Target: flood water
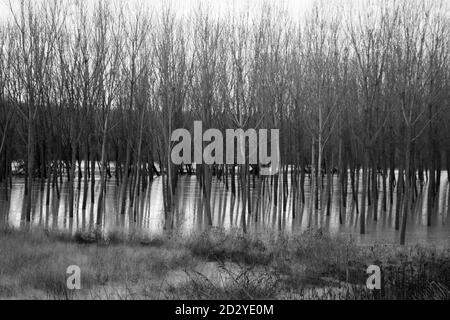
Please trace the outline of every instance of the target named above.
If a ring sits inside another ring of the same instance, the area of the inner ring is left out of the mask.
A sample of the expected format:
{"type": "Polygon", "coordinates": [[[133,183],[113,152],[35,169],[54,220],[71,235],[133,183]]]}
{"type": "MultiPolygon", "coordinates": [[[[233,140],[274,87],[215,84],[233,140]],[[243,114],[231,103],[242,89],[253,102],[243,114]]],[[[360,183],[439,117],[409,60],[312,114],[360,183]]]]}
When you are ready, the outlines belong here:
{"type": "MultiPolygon", "coordinates": [[[[298,199],[293,203],[290,191],[285,213],[280,205],[273,206],[273,192],[258,193],[258,184],[252,191],[252,214],[247,217],[248,233],[257,233],[262,236],[282,232],[290,234],[300,233],[309,228],[322,228],[336,234],[351,237],[360,243],[371,243],[378,242],[399,243],[400,232],[395,230],[395,192],[392,208],[389,203],[389,193],[386,213],[382,208],[380,194],[378,208],[378,220],[374,221],[371,209],[366,216],[366,235],[359,235],[359,218],[349,185],[347,206],[344,224],[339,223],[339,185],[335,176],[332,187],[334,191],[331,206],[331,213],[328,217],[324,208],[320,211],[310,210],[311,196],[309,189],[309,180],[306,176],[305,185],[305,205],[298,199]]],[[[0,193],[0,224],[18,228],[28,226],[69,231],[73,233],[79,230],[91,230],[96,227],[97,201],[101,183],[97,180],[95,186],[95,204],[91,205],[90,190],[86,210],[82,210],[82,190],[78,190],[76,181],[75,207],[74,219],[69,219],[68,196],[68,182],[63,182],[59,200],[54,189],[50,189],[50,204],[46,207],[46,188],[42,189],[39,181],[35,182],[33,194],[32,216],[30,224],[26,222],[24,214],[24,179],[20,177],[13,177],[8,201],[3,188],[0,193]]],[[[151,236],[164,234],[164,211],[162,181],[160,177],[156,177],[140,195],[139,200],[131,209],[128,202],[125,216],[119,214],[119,198],[120,188],[114,179],[108,180],[104,205],[104,216],[102,227],[103,231],[122,231],[126,233],[137,230],[151,236]]],[[[447,217],[449,187],[446,173],[442,173],[441,184],[437,210],[432,219],[432,227],[427,227],[427,183],[419,192],[418,199],[409,214],[406,235],[408,244],[422,243],[443,246],[450,246],[450,217],[447,217]]],[[[177,184],[174,215],[174,228],[183,236],[206,229],[206,220],[201,189],[196,176],[180,176],[177,184]]],[[[223,181],[213,179],[211,199],[212,203],[213,225],[228,230],[234,230],[240,228],[242,224],[241,219],[242,203],[238,192],[233,196],[231,190],[227,190],[223,181]]]]}

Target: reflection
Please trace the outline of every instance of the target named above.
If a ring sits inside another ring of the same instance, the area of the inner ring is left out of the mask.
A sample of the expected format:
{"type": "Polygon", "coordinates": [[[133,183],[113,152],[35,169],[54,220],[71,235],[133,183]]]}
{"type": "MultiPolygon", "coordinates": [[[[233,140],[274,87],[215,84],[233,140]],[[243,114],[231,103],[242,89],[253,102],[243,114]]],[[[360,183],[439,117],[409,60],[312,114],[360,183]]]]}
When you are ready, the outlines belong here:
{"type": "MultiPolygon", "coordinates": [[[[350,183],[358,185],[361,181],[348,182],[345,204],[343,204],[341,186],[337,177],[333,177],[329,216],[327,206],[316,209],[310,190],[310,178],[306,177],[304,189],[293,188],[290,175],[278,179],[267,177],[261,180],[256,179],[250,183],[250,191],[242,192],[238,178],[213,179],[211,191],[211,204],[213,225],[228,230],[240,228],[242,212],[246,210],[248,231],[260,234],[298,233],[310,228],[321,228],[329,230],[333,234],[350,235],[358,241],[365,242],[380,240],[394,242],[398,240],[399,232],[395,230],[396,212],[401,211],[398,207],[397,194],[388,190],[377,197],[376,204],[372,202],[367,211],[367,235],[359,236],[359,224],[360,216],[357,205],[362,193],[354,195],[350,183]],[[287,189],[285,198],[281,193],[275,194],[274,183],[278,184],[278,190],[287,189]],[[243,195],[247,203],[245,209],[243,204],[243,195]]],[[[25,215],[24,196],[25,187],[23,178],[15,177],[7,196],[0,189],[0,224],[17,228],[39,226],[45,228],[66,230],[71,232],[93,230],[97,227],[96,220],[97,204],[87,201],[84,211],[82,205],[84,188],[76,190],[75,198],[74,217],[69,219],[68,196],[68,183],[59,184],[52,180],[50,188],[42,186],[41,182],[36,182],[33,191],[30,223],[26,223],[25,215]]],[[[127,196],[125,214],[121,215],[119,208],[119,186],[114,178],[108,179],[106,186],[106,193],[102,204],[105,208],[100,227],[105,231],[117,231],[127,233],[137,230],[150,235],[161,235],[164,231],[164,212],[162,182],[161,177],[155,177],[136,193],[132,202],[127,196]]],[[[426,242],[445,243],[450,242],[450,229],[446,226],[448,218],[449,191],[446,174],[443,174],[436,203],[435,213],[431,220],[431,226],[427,228],[428,184],[417,189],[408,219],[407,232],[408,243],[426,242]]],[[[195,176],[181,176],[175,189],[173,219],[174,228],[183,235],[205,230],[207,226],[205,204],[199,182],[195,176]]],[[[92,194],[98,199],[100,185],[89,183],[86,190],[87,195],[92,194]]],[[[327,190],[327,178],[323,187],[327,190]]]]}

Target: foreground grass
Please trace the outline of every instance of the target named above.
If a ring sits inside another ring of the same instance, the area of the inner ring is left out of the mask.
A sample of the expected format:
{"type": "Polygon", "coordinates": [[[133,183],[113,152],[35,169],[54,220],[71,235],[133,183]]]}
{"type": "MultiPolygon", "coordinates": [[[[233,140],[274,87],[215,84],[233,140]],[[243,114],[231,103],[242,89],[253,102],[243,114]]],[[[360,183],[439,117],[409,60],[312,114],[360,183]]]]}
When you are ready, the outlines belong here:
{"type": "Polygon", "coordinates": [[[42,231],[31,231],[27,232],[6,230],[1,230],[0,235],[0,298],[68,298],[116,298],[123,299],[137,297],[159,298],[152,286],[157,284],[156,279],[161,279],[170,270],[193,265],[197,262],[186,249],[169,248],[152,245],[143,246],[136,242],[112,244],[108,241],[99,241],[95,243],[85,243],[83,239],[77,237],[72,240],[69,236],[62,234],[52,234],[42,231]],[[66,284],[66,268],[71,265],[77,265],[81,268],[82,291],[78,292],[68,290],[66,284]],[[135,292],[136,287],[147,291],[135,292]]]}
{"type": "Polygon", "coordinates": [[[94,233],[79,233],[74,236],[37,230],[26,231],[0,230],[0,298],[89,299],[316,299],[450,299],[450,250],[427,247],[403,247],[379,244],[371,246],[358,246],[350,240],[330,236],[319,231],[309,231],[293,238],[269,237],[263,240],[249,236],[244,237],[236,233],[225,233],[219,230],[214,230],[182,240],[175,235],[151,239],[137,235],[125,236],[113,233],[105,237],[94,233]],[[383,291],[371,291],[366,288],[366,269],[371,263],[382,267],[383,281],[383,291]],[[77,265],[81,268],[82,291],[69,291],[66,286],[66,268],[70,265],[77,265]]]}

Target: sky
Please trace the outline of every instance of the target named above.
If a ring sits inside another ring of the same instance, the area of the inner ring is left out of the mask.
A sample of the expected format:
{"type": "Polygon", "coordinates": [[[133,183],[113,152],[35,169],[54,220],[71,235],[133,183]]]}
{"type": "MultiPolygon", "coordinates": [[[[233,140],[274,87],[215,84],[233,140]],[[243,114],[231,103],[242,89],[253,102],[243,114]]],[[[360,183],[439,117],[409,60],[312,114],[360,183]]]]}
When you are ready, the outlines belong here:
{"type": "MultiPolygon", "coordinates": [[[[282,5],[291,16],[303,16],[305,12],[309,8],[311,8],[315,0],[234,0],[204,0],[200,2],[208,4],[213,12],[219,14],[233,9],[238,11],[247,7],[256,9],[255,10],[265,2],[271,4],[282,5]]],[[[190,11],[197,7],[199,0],[173,0],[170,1],[177,12],[184,14],[189,14],[190,11]]],[[[9,2],[11,1],[13,7],[19,8],[18,7],[20,0],[0,0],[0,20],[4,21],[9,18],[11,14],[9,2]]],[[[119,0],[124,3],[128,3],[132,6],[140,2],[150,6],[158,7],[163,2],[167,3],[167,1],[157,0],[119,0]]],[[[93,2],[93,0],[84,0],[86,1],[93,2]]]]}
{"type": "MultiPolygon", "coordinates": [[[[287,15],[291,17],[293,21],[298,21],[307,16],[314,3],[318,3],[333,4],[339,6],[345,6],[351,15],[361,9],[367,8],[369,6],[376,6],[381,3],[390,4],[397,0],[105,0],[112,3],[117,2],[123,4],[128,4],[131,8],[136,7],[139,3],[158,9],[163,4],[171,3],[172,7],[177,14],[189,16],[192,11],[198,8],[198,3],[206,4],[211,10],[212,14],[223,15],[232,12],[238,12],[247,9],[249,13],[258,13],[262,5],[266,3],[285,9],[287,15]]],[[[17,13],[19,6],[21,0],[0,0],[0,23],[12,17],[10,7],[10,2],[17,13]]],[[[444,13],[450,20],[450,0],[428,0],[434,2],[442,1],[444,8],[444,13]]],[[[81,0],[92,4],[99,0],[81,0]]],[[[43,1],[55,1],[53,0],[31,0],[32,2],[43,1]]],[[[76,0],[66,0],[70,2],[76,0]]],[[[415,0],[419,2],[422,0],[415,0]]]]}

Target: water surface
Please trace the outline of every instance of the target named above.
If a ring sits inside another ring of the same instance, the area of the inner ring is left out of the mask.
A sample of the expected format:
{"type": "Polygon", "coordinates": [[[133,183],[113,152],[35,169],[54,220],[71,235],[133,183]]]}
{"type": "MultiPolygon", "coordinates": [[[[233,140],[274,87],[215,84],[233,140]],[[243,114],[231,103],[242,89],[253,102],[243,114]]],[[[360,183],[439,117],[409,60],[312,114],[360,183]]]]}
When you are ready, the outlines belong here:
{"type": "MultiPolygon", "coordinates": [[[[274,206],[273,195],[266,183],[266,193],[259,192],[258,178],[251,191],[252,203],[252,214],[247,216],[248,233],[257,233],[262,236],[282,232],[292,234],[300,233],[309,228],[322,228],[332,233],[354,238],[358,242],[364,243],[385,242],[399,243],[399,231],[395,230],[395,212],[396,198],[395,193],[392,207],[387,200],[387,211],[383,211],[381,203],[382,195],[378,196],[378,220],[374,222],[372,210],[367,214],[366,235],[359,235],[359,219],[349,185],[344,224],[339,224],[339,185],[335,176],[332,184],[333,192],[330,215],[327,216],[325,208],[319,211],[311,210],[311,199],[309,179],[305,180],[305,205],[297,197],[293,203],[293,193],[289,192],[285,212],[282,205],[274,206]]],[[[59,200],[54,189],[50,189],[50,204],[46,206],[46,187],[42,188],[38,180],[34,185],[31,223],[27,223],[24,214],[24,179],[20,177],[13,177],[8,201],[3,188],[0,193],[0,224],[18,228],[28,226],[69,231],[73,233],[79,230],[91,230],[96,227],[97,202],[100,186],[97,180],[95,186],[95,204],[91,204],[90,189],[86,210],[82,210],[82,192],[76,186],[74,218],[69,219],[68,196],[68,182],[64,182],[61,187],[59,200]]],[[[126,233],[136,229],[150,236],[164,234],[164,209],[161,177],[156,177],[140,195],[138,200],[131,208],[128,201],[125,216],[119,213],[119,197],[120,189],[114,179],[108,180],[104,203],[105,213],[102,225],[104,231],[119,230],[126,233]]],[[[419,192],[418,199],[409,214],[407,228],[407,242],[411,244],[417,243],[450,246],[450,221],[447,216],[448,210],[447,195],[449,191],[447,175],[443,172],[437,209],[432,219],[432,227],[427,227],[427,183],[419,192]]],[[[206,221],[203,198],[200,186],[195,176],[180,176],[175,195],[174,227],[183,236],[206,229],[206,221]]],[[[241,218],[242,206],[239,189],[234,196],[221,180],[214,179],[211,198],[213,225],[227,230],[238,229],[242,226],[241,218]]]]}

